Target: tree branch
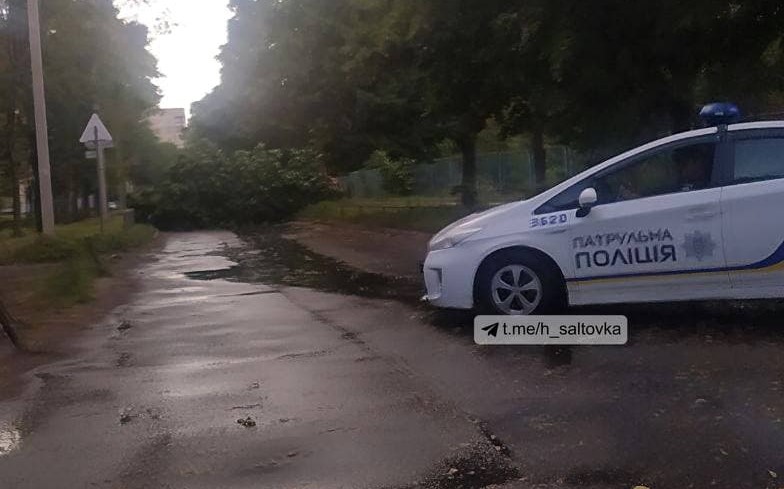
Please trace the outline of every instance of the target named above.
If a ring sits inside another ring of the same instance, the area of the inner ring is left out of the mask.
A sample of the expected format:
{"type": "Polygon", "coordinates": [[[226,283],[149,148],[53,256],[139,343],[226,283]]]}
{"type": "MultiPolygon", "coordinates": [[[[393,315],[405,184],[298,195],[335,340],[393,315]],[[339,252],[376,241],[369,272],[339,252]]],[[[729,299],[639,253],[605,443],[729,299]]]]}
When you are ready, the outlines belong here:
{"type": "Polygon", "coordinates": [[[15,329],[18,322],[14,319],[0,298],[0,326],[3,332],[9,339],[13,345],[18,347],[18,337],[15,329]]]}

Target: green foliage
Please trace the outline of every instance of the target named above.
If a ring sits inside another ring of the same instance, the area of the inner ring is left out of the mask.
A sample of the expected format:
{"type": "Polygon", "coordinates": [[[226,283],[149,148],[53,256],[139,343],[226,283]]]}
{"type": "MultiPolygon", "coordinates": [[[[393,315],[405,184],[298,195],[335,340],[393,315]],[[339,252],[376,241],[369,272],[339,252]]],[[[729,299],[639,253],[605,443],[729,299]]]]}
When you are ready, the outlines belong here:
{"type": "MultiPolygon", "coordinates": [[[[92,113],[97,110],[115,138],[115,148],[106,151],[110,198],[116,198],[127,180],[132,179],[143,186],[156,177],[155,166],[171,160],[171,148],[163,147],[145,122],[148,112],[157,105],[160,96],[152,80],[158,76],[156,60],[148,50],[149,37],[145,25],[119,20],[117,10],[111,0],[47,0],[39,2],[50,152],[52,157],[52,179],[57,222],[68,222],[77,219],[75,199],[96,192],[95,161],[85,159],[83,145],[76,140],[92,113]]],[[[17,182],[31,176],[34,144],[31,86],[26,4],[25,0],[5,0],[0,13],[0,155],[7,179],[1,183],[0,194],[10,194],[17,182]],[[6,148],[15,158],[6,158],[6,148]]]]}
{"type": "Polygon", "coordinates": [[[13,263],[38,263],[55,262],[71,258],[77,254],[79,250],[78,244],[73,241],[58,237],[43,236],[39,236],[27,246],[21,247],[11,254],[9,261],[13,263]]]}
{"type": "Polygon", "coordinates": [[[101,264],[85,250],[81,250],[73,256],[59,263],[49,275],[43,281],[39,294],[48,301],[59,307],[65,307],[75,304],[89,302],[92,298],[94,280],[105,272],[101,264]]]}
{"type": "Polygon", "coordinates": [[[205,228],[274,221],[283,219],[310,203],[329,197],[335,193],[317,154],[308,150],[270,150],[260,145],[250,151],[237,151],[230,156],[210,144],[197,143],[186,152],[153,190],[135,196],[132,203],[141,218],[145,218],[159,227],[167,229],[205,228]]]}
{"type": "Polygon", "coordinates": [[[409,158],[405,158],[391,159],[386,152],[380,151],[376,151],[371,156],[365,166],[369,168],[378,169],[383,179],[382,188],[388,193],[394,195],[409,195],[413,193],[415,181],[413,172],[413,168],[415,161],[409,158]]]}
{"type": "Polygon", "coordinates": [[[312,147],[324,156],[324,163],[332,173],[358,169],[375,149],[387,149],[393,156],[429,157],[440,137],[430,119],[422,116],[426,109],[425,104],[418,101],[419,73],[402,67],[415,67],[415,38],[420,9],[416,1],[354,0],[327,3],[321,0],[265,1],[237,1],[231,4],[236,14],[229,24],[228,39],[219,58],[223,65],[221,85],[193,107],[192,130],[194,134],[209,138],[228,151],[253,148],[261,141],[274,148],[293,148],[312,147]]]}
{"type": "Polygon", "coordinates": [[[157,231],[149,225],[138,224],[126,229],[123,226],[122,218],[118,216],[111,219],[106,226],[105,232],[101,234],[98,219],[92,219],[57,227],[56,236],[39,235],[32,233],[22,237],[0,239],[0,265],[46,263],[60,262],[73,259],[84,253],[93,256],[130,250],[142,246],[151,241],[157,231]]]}
{"type": "Polygon", "coordinates": [[[149,243],[155,235],[156,229],[148,225],[137,224],[121,231],[95,234],[84,238],[84,246],[92,255],[113,253],[129,251],[149,243]]]}
{"type": "Polygon", "coordinates": [[[692,127],[698,107],[711,99],[732,99],[754,113],[782,110],[784,11],[776,1],[756,0],[733,2],[663,0],[651,3],[610,0],[599,5],[581,0],[496,0],[486,1],[347,0],[333,3],[320,0],[233,0],[228,42],[222,50],[223,80],[213,92],[194,107],[194,131],[229,151],[252,148],[262,140],[271,148],[315,147],[333,173],[354,170],[376,150],[384,150],[392,157],[432,158],[448,139],[464,158],[464,180],[459,192],[469,196],[477,186],[472,164],[476,148],[494,144],[480,136],[488,121],[498,121],[502,136],[532,135],[538,179],[547,175],[544,143],[563,142],[604,155],[658,135],[692,127]]]}
{"type": "Polygon", "coordinates": [[[31,234],[20,238],[12,238],[0,239],[0,265],[23,264],[52,264],[51,270],[46,269],[46,274],[37,286],[40,299],[48,306],[65,307],[91,300],[95,279],[108,273],[105,266],[101,255],[131,250],[145,245],[151,241],[157,232],[152,226],[137,224],[125,230],[122,217],[114,217],[108,223],[104,233],[100,233],[98,220],[92,219],[57,227],[57,233],[54,237],[31,234]]]}

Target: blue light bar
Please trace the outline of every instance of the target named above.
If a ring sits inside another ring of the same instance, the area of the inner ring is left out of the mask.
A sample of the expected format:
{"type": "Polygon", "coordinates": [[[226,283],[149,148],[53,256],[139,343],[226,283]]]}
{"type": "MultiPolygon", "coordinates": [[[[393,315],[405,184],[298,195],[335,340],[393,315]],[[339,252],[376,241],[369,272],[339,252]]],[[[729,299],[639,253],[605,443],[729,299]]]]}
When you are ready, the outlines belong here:
{"type": "Polygon", "coordinates": [[[741,118],[741,114],[739,109],[735,104],[724,102],[706,104],[701,110],[699,115],[701,120],[708,126],[724,125],[739,122],[741,118]]]}

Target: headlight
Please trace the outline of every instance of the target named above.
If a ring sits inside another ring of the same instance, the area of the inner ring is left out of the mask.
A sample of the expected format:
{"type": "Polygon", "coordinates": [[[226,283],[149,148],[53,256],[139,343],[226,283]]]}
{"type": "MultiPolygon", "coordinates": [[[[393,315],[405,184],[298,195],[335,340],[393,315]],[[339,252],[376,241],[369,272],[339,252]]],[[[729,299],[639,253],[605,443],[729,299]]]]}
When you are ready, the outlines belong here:
{"type": "Polygon", "coordinates": [[[473,228],[454,228],[442,234],[436,235],[429,243],[429,251],[433,251],[450,248],[455,246],[469,237],[479,232],[482,228],[475,227],[473,228]]]}

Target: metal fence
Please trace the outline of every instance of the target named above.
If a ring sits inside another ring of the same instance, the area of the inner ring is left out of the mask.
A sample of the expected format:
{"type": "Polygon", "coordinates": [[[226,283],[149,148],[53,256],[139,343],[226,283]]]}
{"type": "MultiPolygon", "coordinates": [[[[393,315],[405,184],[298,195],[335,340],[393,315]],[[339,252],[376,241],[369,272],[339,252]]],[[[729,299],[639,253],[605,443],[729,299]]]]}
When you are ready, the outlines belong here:
{"type": "MultiPolygon", "coordinates": [[[[520,151],[483,153],[477,155],[477,172],[478,190],[480,198],[492,198],[496,196],[512,195],[519,196],[532,193],[535,186],[533,158],[529,149],[520,151]]],[[[461,183],[462,171],[461,156],[453,156],[426,163],[417,164],[412,168],[413,184],[413,194],[427,196],[449,196],[453,189],[461,183]]],[[[370,198],[390,196],[384,189],[382,173],[376,169],[363,169],[349,174],[339,179],[342,186],[349,196],[355,198],[370,198]]],[[[552,146],[547,148],[547,183],[553,184],[583,169],[583,165],[578,164],[578,155],[565,146],[552,146]]]]}

